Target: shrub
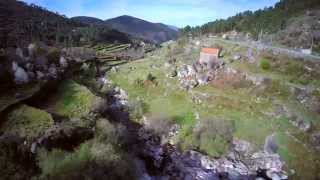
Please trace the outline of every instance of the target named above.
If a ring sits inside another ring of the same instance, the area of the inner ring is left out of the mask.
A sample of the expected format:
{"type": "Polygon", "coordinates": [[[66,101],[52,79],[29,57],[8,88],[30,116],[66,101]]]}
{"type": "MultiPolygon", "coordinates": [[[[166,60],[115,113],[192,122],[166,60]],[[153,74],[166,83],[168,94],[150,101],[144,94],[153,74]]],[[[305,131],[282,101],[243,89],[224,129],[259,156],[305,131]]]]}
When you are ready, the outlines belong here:
{"type": "Polygon", "coordinates": [[[261,58],[260,65],[261,69],[265,70],[269,70],[271,68],[271,64],[270,64],[269,60],[268,60],[264,58],[262,60],[261,58]]]}
{"type": "Polygon", "coordinates": [[[57,63],[59,62],[60,54],[60,50],[57,48],[53,47],[51,48],[50,48],[47,55],[47,59],[48,59],[50,63],[57,63]]]}
{"type": "Polygon", "coordinates": [[[96,142],[92,145],[91,151],[93,160],[98,163],[100,164],[107,165],[113,162],[122,160],[121,159],[120,153],[119,155],[116,150],[112,144],[108,144],[96,142]]]}
{"type": "Polygon", "coordinates": [[[106,119],[98,119],[96,123],[96,130],[98,137],[99,140],[112,143],[117,143],[119,138],[118,139],[118,135],[116,127],[112,124],[106,119]]]}
{"type": "Polygon", "coordinates": [[[200,150],[208,153],[209,155],[214,156],[219,156],[226,152],[228,149],[233,137],[233,133],[235,125],[231,121],[225,120],[216,119],[213,119],[209,120],[202,121],[200,127],[195,133],[196,137],[198,137],[200,141],[200,150]]]}
{"type": "Polygon", "coordinates": [[[132,120],[137,120],[141,119],[143,115],[149,111],[150,107],[149,105],[141,100],[134,100],[129,102],[129,110],[130,116],[132,120]]]}
{"type": "Polygon", "coordinates": [[[61,150],[54,150],[50,152],[44,151],[46,150],[41,150],[38,154],[38,164],[42,171],[40,179],[74,179],[81,176],[79,172],[83,172],[90,161],[91,160],[90,145],[89,143],[83,143],[76,151],[72,153],[68,153],[61,150]]]}
{"type": "Polygon", "coordinates": [[[141,79],[139,78],[135,80],[134,83],[136,85],[139,87],[143,87],[144,85],[144,81],[141,79]]]}
{"type": "Polygon", "coordinates": [[[125,179],[134,179],[134,165],[131,163],[133,159],[130,159],[119,150],[115,148],[115,146],[111,144],[98,141],[88,142],[83,144],[74,152],[67,152],[59,150],[54,150],[50,152],[42,149],[38,152],[38,164],[41,170],[41,174],[38,179],[50,180],[51,179],[67,180],[70,179],[108,179],[112,180],[125,179]]]}
{"type": "Polygon", "coordinates": [[[281,81],[277,80],[273,80],[269,86],[267,87],[266,91],[269,95],[274,96],[288,97],[290,94],[289,88],[283,83],[281,81]]]}
{"type": "Polygon", "coordinates": [[[156,78],[157,77],[153,76],[150,72],[147,77],[147,80],[153,82],[155,82],[156,78]]]}
{"type": "Polygon", "coordinates": [[[287,65],[286,66],[285,73],[289,75],[298,75],[298,76],[304,73],[305,72],[303,64],[293,61],[289,61],[287,65]]]}
{"type": "Polygon", "coordinates": [[[51,115],[44,111],[25,105],[17,105],[19,106],[15,106],[8,114],[7,117],[7,121],[4,122],[0,128],[0,131],[6,132],[15,135],[26,138],[26,139],[31,140],[38,137],[43,132],[54,124],[54,122],[51,116],[51,115]]]}
{"type": "Polygon", "coordinates": [[[172,128],[173,123],[170,119],[164,116],[160,115],[155,115],[153,116],[148,118],[148,119],[146,123],[146,128],[151,130],[156,133],[156,134],[160,136],[165,135],[167,135],[169,133],[171,126],[172,128]]]}
{"type": "Polygon", "coordinates": [[[181,125],[187,124],[191,124],[193,123],[195,118],[193,113],[191,112],[189,112],[187,113],[182,116],[178,116],[174,117],[175,122],[176,122],[181,125]]]}
{"type": "Polygon", "coordinates": [[[234,129],[235,125],[232,121],[216,119],[211,119],[213,120],[208,120],[202,121],[200,125],[199,125],[194,128],[190,128],[190,125],[186,130],[182,131],[184,136],[180,135],[180,145],[182,149],[195,149],[200,151],[206,153],[211,156],[216,157],[220,156],[226,152],[227,152],[230,146],[233,136],[234,129]]]}

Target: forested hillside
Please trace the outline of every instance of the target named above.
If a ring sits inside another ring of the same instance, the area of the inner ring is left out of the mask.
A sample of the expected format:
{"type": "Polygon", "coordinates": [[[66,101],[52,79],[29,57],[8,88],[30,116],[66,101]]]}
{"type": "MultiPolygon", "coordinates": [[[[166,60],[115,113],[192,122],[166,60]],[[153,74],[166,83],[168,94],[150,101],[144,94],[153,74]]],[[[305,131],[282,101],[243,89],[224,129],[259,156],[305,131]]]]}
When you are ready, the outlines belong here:
{"type": "Polygon", "coordinates": [[[291,17],[297,16],[309,9],[314,9],[320,7],[320,0],[282,0],[273,7],[258,10],[254,12],[250,11],[246,11],[238,14],[227,19],[222,19],[207,23],[201,26],[196,27],[192,27],[188,26],[180,31],[184,34],[191,33],[196,34],[203,33],[201,34],[214,33],[220,33],[229,31],[233,30],[250,33],[254,39],[257,39],[261,32],[270,34],[275,33],[285,28],[288,21],[291,17]]]}
{"type": "Polygon", "coordinates": [[[19,44],[24,44],[33,40],[45,41],[49,43],[62,42],[66,42],[70,38],[68,37],[73,28],[80,27],[84,25],[71,21],[65,17],[56,13],[51,12],[41,7],[34,5],[28,5],[22,2],[9,0],[2,0],[0,3],[0,16],[2,20],[0,27],[1,44],[0,46],[4,47],[13,46],[19,44]]]}
{"type": "Polygon", "coordinates": [[[103,42],[114,42],[114,41],[126,43],[130,42],[130,37],[128,35],[106,27],[94,26],[89,26],[88,24],[79,22],[68,18],[60,14],[51,12],[44,8],[33,4],[29,5],[23,2],[10,0],[0,0],[0,42],[1,40],[0,48],[3,48],[17,46],[24,46],[30,42],[39,41],[44,42],[49,45],[57,45],[65,47],[68,46],[78,46],[82,43],[103,42]]]}

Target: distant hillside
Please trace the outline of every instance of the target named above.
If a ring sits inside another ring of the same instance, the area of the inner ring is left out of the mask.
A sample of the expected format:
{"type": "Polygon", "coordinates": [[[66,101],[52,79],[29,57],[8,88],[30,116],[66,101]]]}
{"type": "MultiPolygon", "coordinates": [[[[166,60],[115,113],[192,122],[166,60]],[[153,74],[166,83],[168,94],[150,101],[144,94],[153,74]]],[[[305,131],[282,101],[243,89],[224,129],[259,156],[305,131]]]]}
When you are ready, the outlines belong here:
{"type": "Polygon", "coordinates": [[[179,28],[175,26],[171,25],[167,25],[168,27],[176,31],[179,31],[179,28]]]}
{"type": "MultiPolygon", "coordinates": [[[[305,47],[309,46],[304,42],[308,41],[310,47],[312,37],[308,37],[305,41],[306,36],[299,36],[302,34],[309,33],[318,35],[318,32],[310,32],[313,31],[318,31],[314,22],[318,23],[320,19],[316,16],[311,17],[309,14],[309,18],[304,16],[311,10],[312,11],[320,9],[320,0],[282,0],[271,7],[261,9],[253,12],[251,11],[246,11],[231,17],[210,22],[199,27],[192,27],[188,26],[181,30],[181,34],[187,35],[191,32],[193,35],[204,34],[216,34],[223,33],[234,30],[238,32],[250,33],[251,37],[256,40],[260,39],[261,37],[282,32],[280,39],[287,45],[294,45],[290,47],[300,46],[305,47]],[[301,38],[298,42],[303,42],[299,43],[293,42],[295,38],[301,38]],[[288,37],[290,42],[286,42],[285,37],[286,36],[288,37]],[[305,28],[305,32],[301,31],[305,28]],[[293,22],[297,20],[297,23],[293,22]]],[[[314,43],[316,46],[320,46],[320,44],[315,38],[314,43]]]]}
{"type": "Polygon", "coordinates": [[[307,10],[318,8],[320,8],[320,0],[282,0],[271,7],[261,9],[253,12],[251,11],[246,11],[233,16],[226,19],[222,19],[207,23],[202,26],[193,28],[189,26],[185,27],[182,31],[182,33],[188,33],[190,32],[194,34],[201,32],[202,34],[213,33],[220,33],[235,30],[241,32],[249,32],[256,40],[261,32],[270,34],[275,33],[281,30],[285,29],[287,23],[290,18],[301,15],[307,10]]]}
{"type": "Polygon", "coordinates": [[[299,48],[308,49],[312,47],[314,52],[316,52],[320,53],[320,9],[316,10],[310,11],[307,11],[303,14],[293,18],[289,19],[284,29],[271,36],[271,38],[280,43],[288,46],[291,47],[299,48]]]}
{"type": "Polygon", "coordinates": [[[141,38],[155,43],[161,43],[169,40],[176,39],[179,33],[166,25],[158,23],[153,23],[133,17],[129,16],[122,16],[115,18],[107,20],[106,20],[104,24],[108,25],[110,27],[129,34],[135,37],[141,38]]]}
{"type": "Polygon", "coordinates": [[[3,48],[19,46],[24,46],[31,42],[40,41],[45,43],[48,45],[53,45],[65,47],[68,46],[77,46],[99,42],[115,43],[113,42],[122,43],[128,43],[132,42],[133,38],[127,34],[110,28],[104,25],[99,25],[104,23],[104,21],[94,18],[81,16],[69,19],[65,16],[49,11],[42,7],[32,4],[30,5],[26,3],[14,0],[0,0],[0,48],[3,48]]]}
{"type": "Polygon", "coordinates": [[[93,25],[100,25],[104,23],[104,21],[100,19],[92,17],[82,16],[78,16],[76,17],[72,17],[71,20],[79,22],[84,24],[93,25]]]}

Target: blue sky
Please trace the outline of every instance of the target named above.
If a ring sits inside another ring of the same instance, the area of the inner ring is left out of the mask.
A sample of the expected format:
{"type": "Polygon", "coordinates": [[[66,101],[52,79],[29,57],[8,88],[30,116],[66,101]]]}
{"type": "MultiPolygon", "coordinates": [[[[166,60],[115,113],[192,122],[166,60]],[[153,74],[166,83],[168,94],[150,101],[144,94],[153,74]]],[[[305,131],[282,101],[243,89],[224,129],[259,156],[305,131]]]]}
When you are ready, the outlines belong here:
{"type": "Polygon", "coordinates": [[[90,16],[99,18],[103,20],[123,15],[130,15],[153,22],[160,22],[171,25],[174,25],[178,27],[183,27],[187,25],[195,26],[196,25],[200,25],[216,19],[225,18],[246,10],[255,10],[269,6],[272,6],[280,0],[22,0],[28,3],[33,3],[45,7],[50,10],[63,14],[69,17],[78,16],[90,16]]]}

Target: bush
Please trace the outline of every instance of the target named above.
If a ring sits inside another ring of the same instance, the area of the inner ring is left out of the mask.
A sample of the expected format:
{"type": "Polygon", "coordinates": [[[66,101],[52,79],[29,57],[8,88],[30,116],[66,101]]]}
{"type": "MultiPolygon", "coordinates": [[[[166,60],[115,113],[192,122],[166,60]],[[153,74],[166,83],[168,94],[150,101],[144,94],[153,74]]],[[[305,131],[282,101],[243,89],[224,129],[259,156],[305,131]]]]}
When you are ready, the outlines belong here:
{"type": "Polygon", "coordinates": [[[55,64],[59,63],[60,55],[60,50],[57,48],[54,47],[50,48],[47,55],[47,59],[48,59],[50,63],[57,63],[55,64]]]}
{"type": "Polygon", "coordinates": [[[154,132],[158,135],[160,136],[164,135],[168,135],[170,129],[174,123],[168,118],[164,116],[158,115],[154,115],[156,116],[149,117],[146,123],[146,128],[153,131],[154,132]]]}
{"type": "Polygon", "coordinates": [[[122,153],[119,149],[116,149],[114,145],[103,142],[97,141],[92,142],[88,142],[83,144],[74,152],[67,152],[59,150],[54,150],[50,152],[42,149],[38,152],[38,164],[41,170],[41,174],[38,179],[48,180],[53,179],[65,180],[74,179],[84,180],[87,179],[109,179],[111,180],[134,179],[134,166],[131,159],[124,155],[122,153]]]}
{"type": "Polygon", "coordinates": [[[197,138],[198,137],[199,137],[200,145],[199,150],[207,153],[212,156],[219,156],[223,154],[228,150],[230,145],[232,141],[233,136],[234,126],[233,122],[225,120],[213,119],[211,120],[206,120],[202,122],[201,123],[201,127],[195,133],[197,138]]]}
{"type": "Polygon", "coordinates": [[[79,172],[83,172],[88,164],[91,160],[90,145],[89,143],[83,143],[76,151],[72,153],[68,153],[61,150],[55,150],[48,152],[45,150],[41,150],[38,154],[38,164],[42,171],[40,179],[73,179],[81,177],[79,172]]]}
{"type": "Polygon", "coordinates": [[[136,85],[139,87],[143,87],[144,85],[144,81],[141,79],[139,78],[135,80],[134,83],[136,85]]]}
{"type": "Polygon", "coordinates": [[[122,125],[116,125],[112,124],[106,119],[100,119],[96,122],[96,126],[97,138],[102,142],[106,142],[114,144],[122,144],[125,135],[125,131],[123,131],[124,127],[123,129],[122,125]]]}
{"type": "Polygon", "coordinates": [[[149,73],[147,77],[147,80],[153,82],[157,81],[156,80],[156,77],[154,76],[150,73],[149,73]]]}
{"type": "Polygon", "coordinates": [[[233,138],[233,134],[235,125],[232,121],[224,120],[215,119],[209,120],[202,121],[200,125],[195,128],[191,128],[191,126],[187,126],[181,131],[179,136],[180,146],[183,150],[190,149],[195,149],[214,157],[218,157],[222,155],[227,152],[229,148],[233,138]]]}
{"type": "Polygon", "coordinates": [[[270,61],[264,58],[262,60],[261,58],[260,65],[261,69],[266,70],[270,70],[271,66],[270,62],[268,62],[270,61]]]}
{"type": "Polygon", "coordinates": [[[176,122],[181,125],[190,124],[192,124],[194,122],[195,118],[193,113],[191,112],[189,112],[187,113],[182,116],[178,116],[174,117],[175,122],[176,122]]]}
{"type": "Polygon", "coordinates": [[[134,100],[129,102],[129,110],[130,116],[132,120],[140,120],[143,116],[143,115],[149,111],[150,107],[149,105],[141,100],[134,100]]]}
{"type": "Polygon", "coordinates": [[[288,87],[282,82],[278,80],[273,80],[269,86],[267,87],[266,91],[270,97],[270,95],[273,96],[278,96],[285,97],[285,98],[289,96],[290,94],[289,87],[288,87]]]}

